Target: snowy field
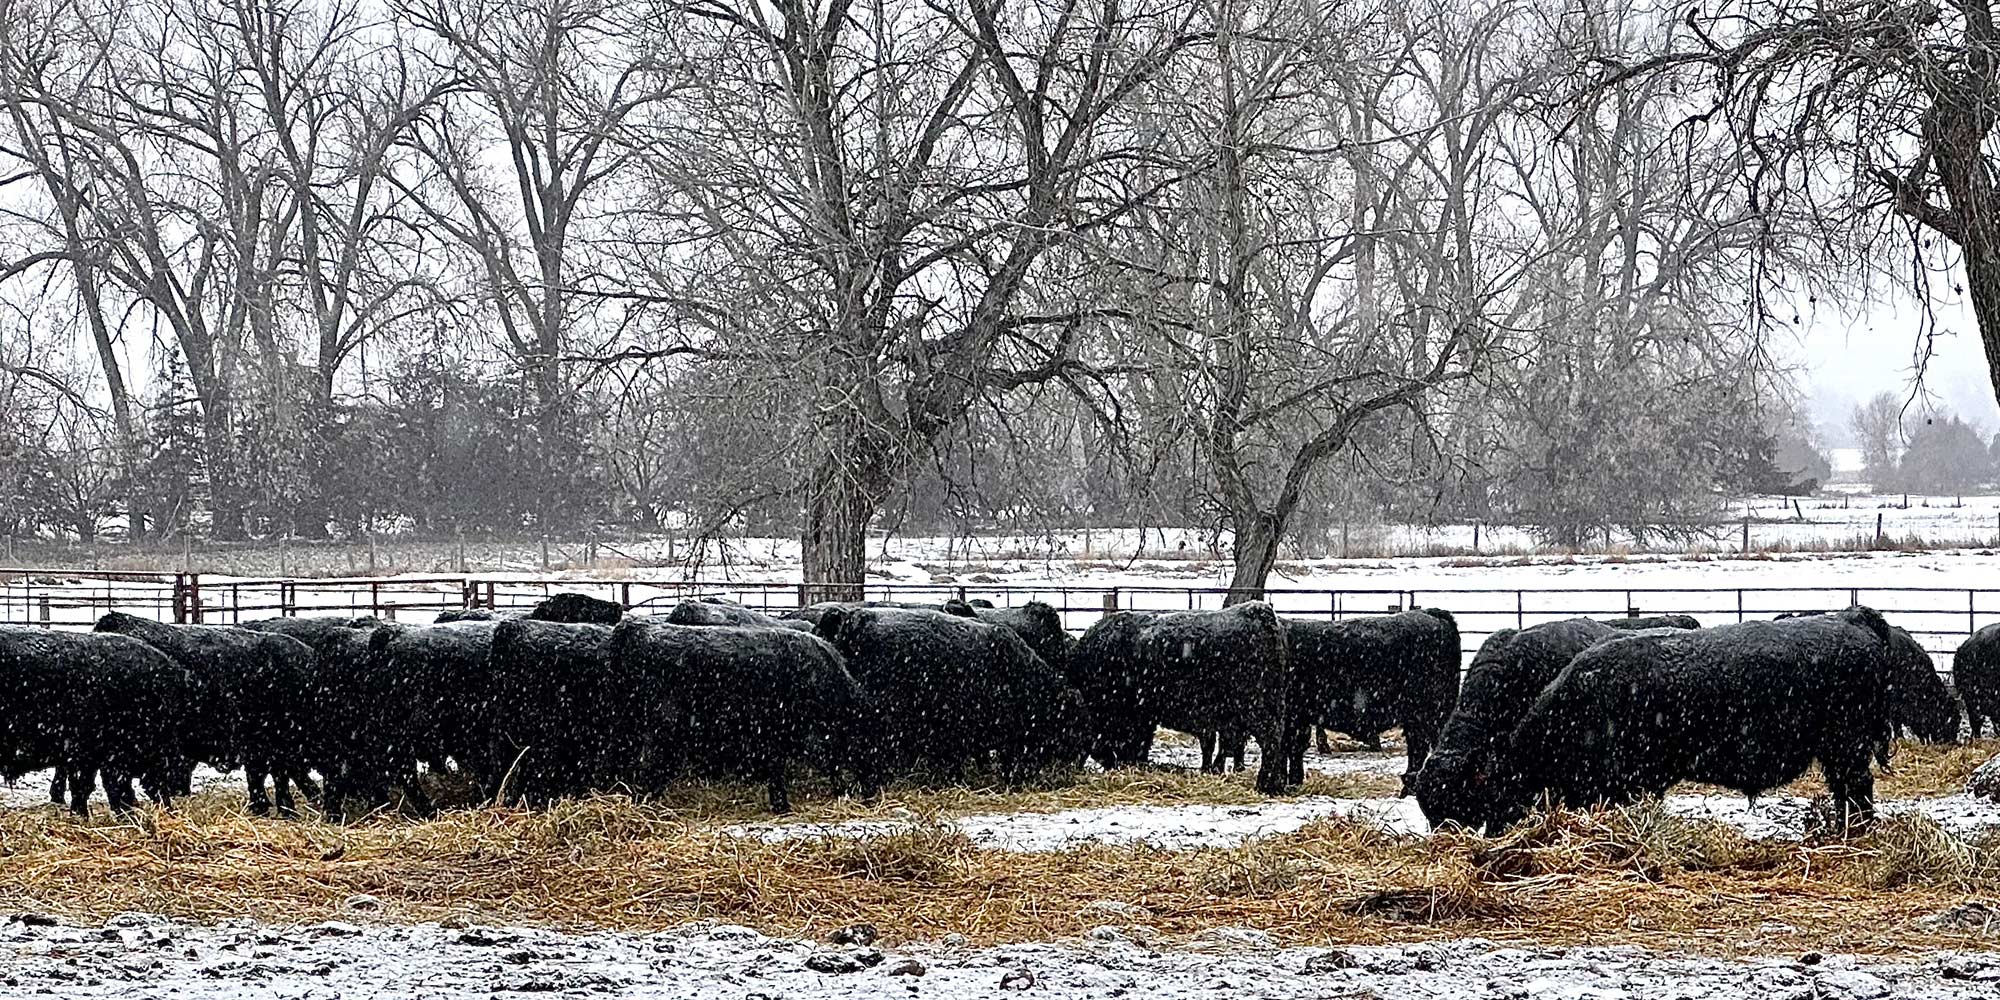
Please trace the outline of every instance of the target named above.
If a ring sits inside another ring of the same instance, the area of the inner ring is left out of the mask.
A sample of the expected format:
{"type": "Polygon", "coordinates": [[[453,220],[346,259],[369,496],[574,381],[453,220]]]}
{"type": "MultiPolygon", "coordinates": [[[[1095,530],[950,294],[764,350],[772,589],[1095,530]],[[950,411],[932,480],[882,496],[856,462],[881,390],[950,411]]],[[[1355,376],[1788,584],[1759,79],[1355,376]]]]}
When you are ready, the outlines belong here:
{"type": "Polygon", "coordinates": [[[2000,992],[2000,956],[1942,951],[1906,963],[1814,954],[1743,962],[1687,957],[1628,947],[1522,949],[1471,939],[1393,946],[1291,949],[1254,928],[1219,928],[1184,949],[1157,950],[1109,926],[1080,941],[973,948],[951,939],[886,950],[766,937],[749,928],[698,923],[655,934],[567,933],[533,928],[363,925],[338,921],[292,926],[233,921],[203,927],[144,914],[122,914],[97,927],[0,921],[0,982],[10,993],[82,1000],[139,1000],[143,998],[374,998],[378,1000],[454,1000],[525,995],[674,998],[755,997],[807,1000],[915,995],[944,1000],[1015,994],[1063,998],[1155,997],[1164,1000],[1291,998],[1650,1000],[1766,1000],[1989,999],[2000,992]]]}

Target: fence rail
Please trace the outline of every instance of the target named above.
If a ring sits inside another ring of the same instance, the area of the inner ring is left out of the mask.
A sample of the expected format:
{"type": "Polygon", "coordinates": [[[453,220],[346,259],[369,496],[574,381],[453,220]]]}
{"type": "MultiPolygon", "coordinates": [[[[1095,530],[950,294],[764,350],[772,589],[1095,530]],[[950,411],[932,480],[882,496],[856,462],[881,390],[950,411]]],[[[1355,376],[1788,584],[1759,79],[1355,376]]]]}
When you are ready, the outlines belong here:
{"type": "MultiPolygon", "coordinates": [[[[812,602],[815,590],[799,583],[684,580],[596,579],[443,575],[422,577],[239,579],[186,574],[0,568],[0,623],[86,629],[102,614],[113,610],[179,623],[231,624],[263,617],[299,614],[350,614],[421,623],[448,609],[525,608],[558,591],[580,592],[641,608],[663,609],[691,597],[720,597],[779,614],[812,602]]],[[[1687,614],[1710,626],[1796,611],[1816,611],[1867,603],[1913,634],[1945,669],[1958,642],[1984,625],[2000,622],[2000,588],[1802,586],[1726,588],[1644,587],[1497,588],[1269,588],[1264,596],[1284,616],[1335,619],[1389,613],[1415,607],[1444,607],[1456,616],[1468,657],[1491,632],[1572,617],[1687,614]]],[[[1226,587],[1043,585],[956,582],[947,584],[868,583],[862,589],[867,599],[935,603],[952,598],[985,598],[1003,607],[1040,599],[1056,608],[1070,630],[1080,631],[1107,613],[1123,610],[1190,610],[1220,607],[1232,592],[1226,587]]]]}

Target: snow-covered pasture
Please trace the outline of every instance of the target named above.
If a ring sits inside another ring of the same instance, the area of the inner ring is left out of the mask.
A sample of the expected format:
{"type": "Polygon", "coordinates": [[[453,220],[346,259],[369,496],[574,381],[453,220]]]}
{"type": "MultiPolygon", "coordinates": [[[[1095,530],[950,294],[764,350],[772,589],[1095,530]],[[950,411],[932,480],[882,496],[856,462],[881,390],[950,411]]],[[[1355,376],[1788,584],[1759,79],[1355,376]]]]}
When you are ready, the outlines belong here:
{"type": "Polygon", "coordinates": [[[369,997],[384,1000],[453,1000],[534,994],[617,997],[785,997],[803,1000],[902,995],[952,1000],[1014,993],[1085,1000],[1148,996],[1169,1000],[1242,1000],[1249,997],[1369,997],[1384,1000],[1469,1000],[1504,997],[1760,1000],[1771,997],[1867,1000],[1889,996],[1955,1000],[1991,997],[2000,986],[2000,961],[1988,953],[1944,952],[1895,961],[1844,955],[1733,960],[1679,955],[1634,947],[1521,948],[1476,939],[1335,948],[1286,947],[1272,935],[1250,928],[1220,927],[1182,949],[1160,949],[1109,926],[1079,940],[974,948],[953,935],[887,949],[770,937],[746,927],[704,921],[656,933],[599,932],[431,923],[400,926],[332,921],[294,925],[235,919],[208,926],[129,912],[94,926],[0,921],[0,980],[22,991],[64,1000],[133,1000],[174,997],[369,997]]]}

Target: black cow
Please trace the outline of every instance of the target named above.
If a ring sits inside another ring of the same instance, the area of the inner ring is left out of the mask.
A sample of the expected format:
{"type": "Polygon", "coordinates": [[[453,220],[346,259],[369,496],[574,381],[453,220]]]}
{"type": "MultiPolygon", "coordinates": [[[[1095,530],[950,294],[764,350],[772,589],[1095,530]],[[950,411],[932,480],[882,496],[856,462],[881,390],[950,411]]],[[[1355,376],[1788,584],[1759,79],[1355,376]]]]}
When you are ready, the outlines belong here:
{"type": "Polygon", "coordinates": [[[1019,781],[1042,771],[1079,767],[1088,748],[1090,730],[1080,695],[1011,630],[939,611],[864,607],[825,608],[815,633],[833,644],[845,659],[849,671],[875,701],[883,716],[882,750],[890,768],[906,770],[921,768],[959,774],[995,759],[1006,778],[1019,781]]]}
{"type": "Polygon", "coordinates": [[[0,777],[12,778],[46,767],[54,767],[74,813],[87,816],[89,798],[100,774],[110,807],[120,813],[135,807],[131,784],[137,780],[157,804],[169,807],[188,771],[185,732],[195,693],[191,674],[162,652],[136,639],[116,634],[59,632],[42,628],[0,625],[0,777]]]}
{"type": "Polygon", "coordinates": [[[485,776],[484,792],[490,800],[521,798],[539,805],[558,797],[579,795],[602,783],[607,722],[603,706],[630,693],[610,689],[609,650],[610,626],[520,620],[499,623],[492,636],[487,681],[491,694],[486,714],[487,758],[494,765],[485,776]]]}
{"type": "Polygon", "coordinates": [[[206,761],[221,771],[241,767],[245,773],[250,811],[261,816],[273,808],[264,786],[268,777],[280,815],[295,815],[292,786],[311,796],[319,791],[308,775],[308,701],[313,681],[314,660],[311,648],[289,636],[222,626],[173,625],[112,611],[99,619],[94,631],[132,636],[164,653],[193,676],[197,693],[192,709],[197,720],[188,751],[190,761],[206,761]]]}
{"type": "Polygon", "coordinates": [[[778,627],[810,632],[814,623],[801,618],[776,618],[742,605],[711,598],[680,602],[666,617],[666,622],[673,624],[701,626],[764,627],[778,627]]]}
{"type": "Polygon", "coordinates": [[[537,603],[524,617],[530,620],[575,624],[615,625],[625,617],[626,607],[618,602],[605,600],[574,592],[562,592],[550,596],[537,603]]]}
{"type": "Polygon", "coordinates": [[[1980,738],[1988,720],[1993,720],[1996,734],[2000,734],[2000,623],[1983,627],[1965,640],[1954,653],[1952,674],[1954,687],[1963,702],[1973,738],[1980,738]]]}
{"type": "Polygon", "coordinates": [[[1197,735],[1203,740],[1204,769],[1219,770],[1222,757],[1216,753],[1217,734],[1239,732],[1255,738],[1264,751],[1257,781],[1257,789],[1271,795],[1284,790],[1286,774],[1282,735],[1286,725],[1285,700],[1290,681],[1286,625],[1265,602],[1252,601],[1216,611],[1174,612],[1121,612],[1102,619],[1086,632],[1070,655],[1071,674],[1099,728],[1094,751],[1107,768],[1145,761],[1155,729],[1162,726],[1197,735]]]}
{"type": "MultiPolygon", "coordinates": [[[[1904,675],[1911,682],[1898,687],[1892,700],[1894,727],[1878,748],[1877,758],[1886,769],[1890,763],[1891,740],[1904,731],[1927,743],[1948,743],[1957,741],[1959,730],[1957,694],[1937,674],[1934,663],[1918,641],[1904,629],[1892,626],[1894,652],[1912,669],[1904,675]],[[1917,674],[1918,666],[1928,671],[1928,676],[1917,674]]],[[[1824,611],[1789,611],[1776,614],[1774,621],[1839,613],[1824,611]]]]}
{"type": "Polygon", "coordinates": [[[812,763],[840,788],[849,772],[871,791],[876,783],[875,739],[879,724],[866,694],[844,667],[835,647],[815,636],[788,629],[762,627],[688,626],[635,619],[624,621],[611,633],[607,652],[619,676],[651,678],[680,743],[694,772],[705,775],[745,775],[764,780],[773,812],[789,811],[787,767],[796,763],[812,763]]]}
{"type": "MultiPolygon", "coordinates": [[[[406,658],[385,662],[375,649],[374,634],[381,628],[331,629],[315,644],[316,666],[311,704],[315,707],[311,751],[323,781],[322,811],[329,821],[343,822],[352,801],[359,800],[369,811],[390,804],[392,788],[401,792],[404,806],[417,815],[431,812],[432,803],[417,781],[419,755],[435,753],[434,720],[427,700],[437,696],[435,686],[424,676],[421,664],[406,658]]],[[[464,622],[451,628],[474,628],[479,626],[464,622]]]]}
{"type": "Polygon", "coordinates": [[[1287,696],[1286,765],[1290,782],[1304,782],[1304,756],[1315,724],[1351,733],[1356,729],[1379,734],[1384,722],[1402,727],[1407,746],[1407,767],[1402,786],[1406,795],[1457,702],[1460,671],[1459,635],[1454,617],[1442,610],[1422,609],[1389,616],[1354,618],[1339,621],[1291,620],[1286,624],[1292,682],[1287,696]]]}
{"type": "Polygon", "coordinates": [[[1040,601],[1030,601],[1019,606],[1002,609],[971,602],[954,600],[945,603],[940,609],[947,613],[975,619],[1008,628],[1021,637],[1044,662],[1067,676],[1069,655],[1078,641],[1064,627],[1060,613],[1051,605],[1040,601]]]}
{"type": "Polygon", "coordinates": [[[1608,639],[1632,634],[1592,620],[1579,618],[1541,624],[1524,629],[1503,629],[1490,635],[1475,655],[1437,744],[1411,783],[1420,808],[1434,826],[1450,821],[1473,826],[1496,812],[1500,758],[1514,730],[1542,690],[1583,650],[1608,639]]]}
{"type": "Polygon", "coordinates": [[[434,624],[449,624],[467,622],[495,622],[528,618],[529,611],[516,609],[472,608],[463,609],[450,609],[440,612],[434,620],[434,624]]]}
{"type": "Polygon", "coordinates": [[[1675,614],[1673,615],[1635,616],[1601,619],[1601,623],[1625,631],[1640,631],[1663,628],[1688,630],[1700,628],[1699,622],[1691,616],[1675,614]]]}
{"type": "Polygon", "coordinates": [[[1512,734],[1499,809],[1486,820],[1500,826],[1518,817],[1544,792],[1563,805],[1624,804],[1687,780],[1716,784],[1752,796],[1800,777],[1816,760],[1838,809],[1850,817],[1872,814],[1871,758],[1895,724],[1898,690],[1923,687],[1919,673],[1935,671],[1898,651],[1894,630],[1874,610],[1858,606],[1843,612],[1768,622],[1751,621],[1707,630],[1645,632],[1604,642],[1580,652],[1541,694],[1512,734]]]}
{"type": "Polygon", "coordinates": [[[444,769],[448,760],[483,783],[496,768],[507,764],[490,759],[490,710],[495,694],[490,679],[490,652],[497,621],[463,621],[431,626],[385,626],[371,631],[371,670],[380,673],[374,684],[394,690],[393,704],[374,706],[395,718],[392,726],[404,739],[395,746],[399,762],[411,755],[435,769],[444,769]]]}
{"type": "Polygon", "coordinates": [[[330,633],[337,630],[370,629],[383,623],[373,616],[307,616],[303,617],[277,617],[237,623],[240,628],[289,636],[312,647],[330,633]]]}
{"type": "MultiPolygon", "coordinates": [[[[1960,733],[1959,703],[1952,690],[1939,675],[1930,655],[1915,638],[1902,628],[1892,626],[1890,644],[1899,669],[1894,673],[1890,688],[1890,702],[1893,724],[1892,734],[1906,730],[1921,741],[1935,744],[1956,743],[1960,733]]],[[[1883,765],[1888,765],[1887,743],[1880,754],[1883,765]]]]}

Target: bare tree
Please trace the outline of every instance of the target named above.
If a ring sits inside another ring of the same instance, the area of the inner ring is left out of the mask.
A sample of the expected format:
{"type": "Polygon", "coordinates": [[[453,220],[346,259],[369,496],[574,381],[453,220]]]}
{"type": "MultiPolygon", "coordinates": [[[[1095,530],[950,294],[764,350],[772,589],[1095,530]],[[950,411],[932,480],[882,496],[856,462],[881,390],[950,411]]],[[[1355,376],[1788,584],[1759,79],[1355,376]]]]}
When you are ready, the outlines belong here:
{"type": "Polygon", "coordinates": [[[1905,402],[1890,392],[1881,392],[1855,407],[1849,419],[1849,426],[1861,447],[1865,474],[1871,483],[1883,488],[1893,487],[1896,480],[1897,465],[1903,439],[1901,424],[1905,402]]]}
{"type": "MultiPolygon", "coordinates": [[[[1664,74],[1692,90],[1691,122],[1726,122],[1740,143],[1749,209],[1770,218],[1806,216],[1818,224],[1804,248],[1819,258],[1822,275],[1836,266],[1874,261],[1915,282],[1918,294],[1928,299],[1933,269],[1961,266],[1997,393],[2000,389],[2000,198],[1996,198],[1992,145],[2000,83],[2000,32],[1985,0],[1828,0],[1810,5],[1782,0],[1729,0],[1697,7],[1661,4],[1653,12],[1651,31],[1675,33],[1672,50],[1634,58],[1610,51],[1597,57],[1584,89],[1624,88],[1664,74]],[[1883,251],[1901,246],[1913,256],[1897,262],[1883,251]]],[[[1928,352],[1927,339],[1916,348],[1920,367],[1928,352]]],[[[1813,272],[1796,268],[1790,273],[1810,279],[1813,272]]]]}
{"type": "Polygon", "coordinates": [[[882,2],[786,0],[771,4],[702,0],[687,4],[660,45],[697,59],[710,74],[654,142],[658,189],[684,193],[688,207],[661,239],[660,285],[677,290],[679,315],[693,318],[700,353],[781,377],[765,383],[806,407],[802,493],[805,579],[828,597],[856,597],[865,571],[866,530],[899,477],[980,399],[1075,370],[1074,334],[1096,311],[1064,285],[1057,250],[1154,196],[1132,179],[1150,154],[1121,124],[1157,74],[1196,39],[1176,4],[1034,0],[959,0],[920,7],[882,2]],[[697,237],[705,244],[690,263],[677,248],[697,237]]]}
{"type": "Polygon", "coordinates": [[[690,76],[681,64],[662,62],[642,43],[648,23],[666,13],[603,0],[413,0],[400,6],[400,24],[437,42],[436,59],[451,77],[445,91],[397,138],[420,155],[428,173],[416,178],[387,174],[437,229],[471,255],[508,355],[519,365],[536,401],[528,423],[539,435],[538,455],[552,477],[571,463],[584,440],[563,363],[605,280],[606,257],[590,247],[588,228],[634,153],[623,138],[628,122],[667,97],[690,76]]]}

